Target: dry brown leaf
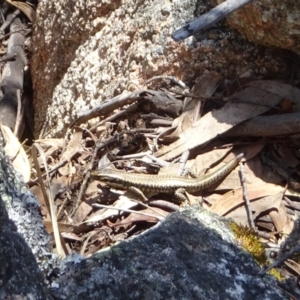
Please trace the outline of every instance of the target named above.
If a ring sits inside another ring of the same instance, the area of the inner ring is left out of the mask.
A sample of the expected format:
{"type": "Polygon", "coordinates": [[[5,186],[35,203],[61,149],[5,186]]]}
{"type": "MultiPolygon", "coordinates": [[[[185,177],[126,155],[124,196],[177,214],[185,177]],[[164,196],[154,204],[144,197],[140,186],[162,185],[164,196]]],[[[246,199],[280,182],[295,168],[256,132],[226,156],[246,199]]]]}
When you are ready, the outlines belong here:
{"type": "Polygon", "coordinates": [[[161,209],[157,208],[151,209],[147,208],[145,209],[137,211],[145,214],[149,214],[149,216],[132,213],[130,214],[125,218],[121,220],[119,220],[114,223],[110,223],[110,225],[116,227],[114,228],[126,226],[130,226],[133,224],[131,223],[140,222],[158,223],[158,219],[150,216],[156,216],[160,218],[163,216],[167,216],[169,213],[161,209]],[[160,213],[156,213],[155,211],[159,212],[160,213]]]}
{"type": "MultiPolygon", "coordinates": [[[[60,222],[58,222],[58,227],[60,232],[68,232],[72,231],[73,228],[75,226],[73,225],[60,222]]],[[[52,222],[48,220],[43,220],[43,223],[46,228],[47,232],[50,234],[54,233],[53,232],[52,222]]]]}
{"type": "MultiPolygon", "coordinates": [[[[199,155],[195,158],[192,170],[195,174],[204,175],[204,170],[206,175],[208,173],[212,173],[218,169],[224,164],[228,162],[236,156],[232,154],[227,155],[229,150],[227,149],[215,149],[215,150],[199,155]],[[221,159],[224,160],[217,164],[215,163],[219,162],[221,159]],[[213,168],[209,167],[216,164],[213,168]]],[[[207,191],[213,191],[227,189],[234,189],[240,186],[240,179],[238,175],[238,167],[224,178],[212,186],[207,189],[207,191]]]]}
{"type": "MultiPolygon", "coordinates": [[[[223,195],[223,197],[216,202],[210,207],[210,211],[217,214],[221,216],[225,216],[231,211],[239,206],[244,204],[243,193],[242,188],[238,188],[227,193],[223,195]]],[[[283,192],[284,188],[278,185],[267,183],[259,184],[255,184],[247,185],[248,197],[251,201],[267,196],[272,195],[276,193],[283,192]]]]}
{"type": "Polygon", "coordinates": [[[143,97],[149,101],[150,101],[159,109],[174,117],[179,115],[179,113],[182,107],[182,101],[181,101],[177,99],[169,93],[166,93],[162,91],[148,90],[145,91],[141,93],[142,98],[143,97]]]}
{"type": "Polygon", "coordinates": [[[296,262],[290,259],[286,260],[284,263],[286,266],[287,267],[294,271],[294,272],[298,274],[299,277],[300,275],[300,265],[296,262]]]}
{"type": "MultiPolygon", "coordinates": [[[[200,175],[201,174],[208,169],[208,172],[212,172],[220,167],[220,165],[217,165],[213,168],[209,168],[214,164],[219,161],[227,155],[229,151],[229,149],[215,149],[212,151],[210,151],[203,154],[198,155],[194,161],[194,163],[192,167],[192,171],[196,174],[200,175]]],[[[226,162],[230,161],[233,157],[231,159],[223,160],[226,162]]]]}
{"type": "MultiPolygon", "coordinates": [[[[62,139],[38,139],[40,140],[36,140],[35,143],[40,145],[44,152],[44,154],[46,158],[51,157],[55,157],[54,153],[62,149],[64,143],[62,139]]],[[[38,162],[40,166],[43,166],[43,161],[42,157],[38,157],[38,162]]]]}
{"type": "Polygon", "coordinates": [[[292,102],[296,104],[300,104],[300,89],[297,88],[289,84],[286,84],[278,81],[272,80],[256,80],[258,81],[253,81],[248,85],[250,86],[259,88],[279,96],[283,98],[287,98],[288,99],[292,102]]]}
{"type": "Polygon", "coordinates": [[[25,151],[23,147],[20,143],[18,139],[13,133],[10,128],[6,126],[1,124],[1,130],[3,137],[5,141],[5,145],[4,150],[7,156],[12,160],[12,164],[15,170],[23,176],[23,179],[25,183],[29,182],[31,174],[31,169],[29,161],[25,151]]]}
{"type": "Polygon", "coordinates": [[[246,179],[246,183],[249,184],[263,184],[265,181],[262,180],[263,170],[264,166],[262,164],[261,160],[257,156],[247,161],[244,165],[244,171],[246,179]]]}
{"type": "Polygon", "coordinates": [[[54,151],[55,151],[62,148],[64,144],[64,140],[62,139],[39,139],[35,140],[35,143],[39,143],[43,149],[45,151],[46,151],[50,148],[54,148],[53,152],[54,151]]]}
{"type": "MultiPolygon", "coordinates": [[[[282,191],[273,195],[271,195],[257,199],[248,199],[251,201],[250,206],[252,211],[254,212],[252,216],[254,220],[261,214],[263,213],[267,214],[269,210],[274,209],[278,210],[282,201],[283,191],[282,189],[282,191]]],[[[242,206],[237,207],[227,214],[226,213],[226,218],[232,218],[235,222],[244,226],[249,226],[249,220],[247,215],[247,211],[245,205],[240,205],[242,206]]]]}
{"type": "MultiPolygon", "coordinates": [[[[177,118],[173,122],[172,127],[176,128],[168,137],[168,139],[177,139],[181,133],[188,129],[192,125],[194,121],[194,117],[196,112],[194,110],[196,105],[202,99],[196,98],[191,98],[187,97],[184,101],[184,112],[177,118]]],[[[223,79],[223,78],[219,73],[215,72],[209,72],[196,79],[195,85],[190,92],[195,96],[208,98],[212,96],[218,86],[223,79]]],[[[199,112],[199,106],[198,109],[199,112]]]]}
{"type": "Polygon", "coordinates": [[[284,239],[285,241],[285,236],[291,233],[292,230],[294,225],[294,220],[293,220],[289,217],[287,213],[286,208],[282,200],[280,201],[280,205],[277,210],[271,210],[269,214],[274,224],[277,231],[281,233],[284,233],[283,238],[281,239],[281,243],[284,239]]]}
{"type": "Polygon", "coordinates": [[[112,207],[119,208],[121,211],[113,209],[101,209],[99,210],[95,213],[90,216],[84,223],[93,223],[102,221],[107,219],[113,216],[116,216],[122,213],[122,209],[130,209],[135,206],[137,205],[137,203],[133,201],[129,200],[129,198],[125,197],[124,198],[123,195],[112,205],[112,207]]]}
{"type": "Polygon", "coordinates": [[[84,201],[79,205],[79,206],[73,218],[74,223],[78,224],[82,222],[82,221],[86,219],[86,217],[90,214],[93,209],[91,205],[90,205],[84,201]]]}
{"type": "Polygon", "coordinates": [[[236,101],[230,101],[224,105],[221,109],[209,112],[184,132],[180,134],[180,139],[168,146],[164,146],[155,153],[156,156],[166,160],[170,160],[180,155],[185,151],[190,150],[198,146],[203,145],[217,136],[217,135],[222,134],[241,122],[261,114],[267,111],[272,107],[276,105],[281,101],[282,97],[255,87],[249,87],[231,96],[236,101]]]}
{"type": "Polygon", "coordinates": [[[85,197],[95,197],[98,193],[98,186],[100,182],[99,181],[93,180],[93,181],[89,183],[85,192],[85,197]]]}
{"type": "Polygon", "coordinates": [[[62,232],[61,234],[64,239],[73,240],[71,241],[76,241],[80,242],[84,240],[83,239],[82,237],[78,237],[77,235],[72,232],[62,232]]]}
{"type": "MultiPolygon", "coordinates": [[[[73,133],[69,142],[65,150],[62,154],[60,158],[60,163],[67,162],[69,162],[74,155],[78,153],[79,149],[83,146],[81,144],[82,140],[82,136],[83,130],[79,127],[75,126],[74,129],[74,133],[73,133]]],[[[63,167],[59,168],[59,173],[66,176],[70,174],[71,172],[70,165],[66,163],[63,167]]]]}
{"type": "Polygon", "coordinates": [[[267,141],[263,139],[262,139],[256,143],[248,145],[244,148],[238,150],[241,152],[242,152],[246,153],[247,161],[255,157],[262,151],[265,146],[267,141]]]}
{"type": "Polygon", "coordinates": [[[274,158],[279,165],[283,166],[287,169],[288,167],[293,168],[297,167],[299,164],[299,159],[296,157],[294,149],[293,149],[290,147],[286,146],[283,144],[278,144],[277,148],[276,146],[276,151],[278,154],[279,155],[274,155],[274,158]]]}
{"type": "Polygon", "coordinates": [[[22,1],[5,0],[9,3],[17,8],[25,14],[33,24],[34,20],[35,22],[36,17],[36,13],[33,7],[27,3],[21,2],[22,1]]]}
{"type": "MultiPolygon", "coordinates": [[[[198,97],[208,98],[212,96],[219,85],[223,80],[223,77],[218,73],[214,71],[210,71],[212,72],[207,72],[202,75],[202,76],[197,78],[195,82],[195,84],[190,93],[198,97]]],[[[187,97],[184,101],[184,106],[183,110],[186,111],[194,109],[196,105],[202,99],[196,98],[187,97]]]]}

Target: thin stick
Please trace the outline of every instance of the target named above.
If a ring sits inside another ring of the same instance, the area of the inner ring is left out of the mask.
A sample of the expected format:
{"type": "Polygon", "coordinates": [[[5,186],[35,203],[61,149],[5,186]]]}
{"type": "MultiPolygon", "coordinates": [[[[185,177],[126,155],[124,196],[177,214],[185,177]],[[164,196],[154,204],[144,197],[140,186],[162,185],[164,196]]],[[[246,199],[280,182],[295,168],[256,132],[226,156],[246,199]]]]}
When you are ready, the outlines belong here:
{"type": "Polygon", "coordinates": [[[171,36],[175,41],[183,40],[192,35],[200,31],[204,31],[223,19],[227,16],[243,6],[253,1],[254,0],[228,0],[211,9],[208,13],[204,14],[198,18],[186,23],[184,26],[174,32],[171,36]]]}
{"type": "Polygon", "coordinates": [[[279,266],[281,264],[295,253],[300,251],[300,242],[296,247],[292,249],[288,252],[284,254],[278,259],[275,261],[268,267],[264,270],[263,270],[258,274],[260,275],[264,275],[268,272],[273,268],[279,266]]]}
{"type": "Polygon", "coordinates": [[[242,186],[243,194],[243,198],[245,201],[245,205],[248,219],[250,227],[255,231],[257,231],[256,230],[255,226],[251,209],[250,202],[248,195],[247,188],[244,171],[244,167],[243,163],[240,162],[239,164],[240,168],[239,173],[242,186]]]}
{"type": "Polygon", "coordinates": [[[14,135],[17,137],[20,131],[20,126],[22,119],[22,108],[21,97],[21,93],[20,89],[17,89],[16,93],[17,95],[17,103],[18,101],[17,109],[17,113],[15,125],[14,130],[14,135]]]}
{"type": "Polygon", "coordinates": [[[146,85],[155,80],[162,79],[166,79],[171,81],[175,83],[181,87],[185,89],[185,88],[189,88],[188,87],[184,82],[179,79],[175,78],[177,77],[172,76],[160,75],[162,76],[157,76],[153,77],[145,82],[144,85],[146,85]]]}
{"type": "Polygon", "coordinates": [[[165,215],[155,209],[144,203],[138,200],[134,199],[131,199],[129,200],[137,203],[148,209],[149,209],[158,214],[162,216],[163,217],[165,217],[165,215]]]}
{"type": "Polygon", "coordinates": [[[69,215],[70,217],[74,216],[78,208],[82,201],[83,195],[86,189],[87,183],[90,177],[90,172],[89,172],[92,168],[94,164],[97,154],[99,150],[100,142],[100,140],[98,140],[92,156],[91,161],[87,166],[84,172],[85,176],[84,175],[84,179],[81,185],[79,193],[74,206],[71,213],[69,215]]]}

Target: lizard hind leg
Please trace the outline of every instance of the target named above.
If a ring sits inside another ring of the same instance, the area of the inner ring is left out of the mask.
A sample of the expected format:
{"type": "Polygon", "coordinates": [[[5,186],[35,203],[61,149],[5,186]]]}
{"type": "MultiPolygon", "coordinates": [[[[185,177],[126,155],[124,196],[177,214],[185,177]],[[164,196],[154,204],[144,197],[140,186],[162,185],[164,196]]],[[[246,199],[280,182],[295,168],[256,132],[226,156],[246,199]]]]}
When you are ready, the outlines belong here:
{"type": "Polygon", "coordinates": [[[127,189],[137,195],[141,198],[143,202],[148,202],[148,199],[141,190],[133,186],[131,186],[127,189]]]}
{"type": "Polygon", "coordinates": [[[175,194],[175,196],[180,202],[181,203],[188,203],[189,201],[185,194],[185,189],[181,188],[180,188],[176,190],[174,194],[175,194]]]}

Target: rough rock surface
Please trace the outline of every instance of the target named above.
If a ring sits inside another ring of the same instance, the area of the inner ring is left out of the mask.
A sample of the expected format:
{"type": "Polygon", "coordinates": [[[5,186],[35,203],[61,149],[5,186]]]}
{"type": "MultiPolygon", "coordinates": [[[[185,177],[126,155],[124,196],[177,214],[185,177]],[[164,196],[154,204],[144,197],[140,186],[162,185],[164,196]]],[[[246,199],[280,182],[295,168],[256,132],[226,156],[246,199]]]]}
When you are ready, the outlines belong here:
{"type": "MultiPolygon", "coordinates": [[[[35,137],[63,136],[68,126],[76,117],[76,111],[92,108],[104,100],[125,92],[140,88],[146,80],[158,75],[172,75],[190,84],[206,70],[215,70],[228,78],[235,78],[244,74],[273,77],[292,75],[293,56],[254,45],[248,42],[223,22],[216,27],[200,35],[195,39],[191,38],[182,43],[175,43],[170,36],[173,31],[183,25],[186,21],[194,18],[194,9],[198,15],[212,8],[207,0],[196,1],[184,0],[160,0],[120,1],[108,0],[104,1],[88,0],[75,1],[69,0],[48,1],[40,0],[37,18],[33,31],[31,64],[34,89],[35,122],[35,137]]],[[[288,0],[279,2],[284,4],[288,0]]]]}
{"type": "Polygon", "coordinates": [[[179,299],[285,299],[274,278],[270,276],[262,277],[258,275],[260,268],[252,258],[235,245],[235,238],[225,222],[203,210],[199,208],[193,207],[171,215],[160,224],[138,237],[114,246],[109,250],[100,252],[89,259],[76,264],[70,263],[66,265],[64,274],[55,281],[61,288],[53,289],[54,295],[59,299],[179,299]]]}
{"type": "Polygon", "coordinates": [[[126,90],[134,90],[147,79],[159,73],[168,73],[179,76],[181,67],[178,59],[185,56],[186,46],[175,43],[170,36],[172,30],[191,15],[194,9],[193,1],[148,0],[138,1],[121,1],[109,0],[105,1],[85,0],[75,2],[71,0],[61,1],[54,1],[41,0],[39,4],[37,21],[34,27],[33,44],[32,72],[35,92],[35,106],[39,112],[36,116],[36,135],[54,135],[63,134],[62,129],[74,119],[76,110],[91,108],[104,99],[114,96],[126,90]]]}
{"type": "MultiPolygon", "coordinates": [[[[283,0],[279,1],[261,0],[256,0],[233,13],[227,20],[230,25],[235,28],[249,40],[258,44],[286,49],[288,49],[300,55],[300,11],[299,2],[294,0],[283,0]]],[[[212,3],[219,4],[224,0],[213,0],[212,3]]]]}
{"type": "Polygon", "coordinates": [[[3,142],[2,135],[0,135],[0,173],[1,177],[0,184],[0,279],[0,299],[47,299],[47,289],[44,284],[42,271],[40,271],[36,260],[43,261],[50,253],[50,240],[42,223],[41,215],[39,215],[38,202],[21,181],[20,178],[13,169],[8,159],[3,152],[3,142]]]}

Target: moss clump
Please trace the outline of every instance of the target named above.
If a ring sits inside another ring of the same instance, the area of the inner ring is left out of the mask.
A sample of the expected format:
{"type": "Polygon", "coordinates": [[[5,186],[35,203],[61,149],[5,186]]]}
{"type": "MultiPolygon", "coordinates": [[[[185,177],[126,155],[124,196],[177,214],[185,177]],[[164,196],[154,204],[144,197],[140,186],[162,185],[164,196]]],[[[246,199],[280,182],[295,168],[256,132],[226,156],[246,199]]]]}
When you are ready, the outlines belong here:
{"type": "Polygon", "coordinates": [[[267,273],[275,277],[277,280],[282,281],[286,278],[283,278],[280,273],[277,269],[274,268],[272,269],[267,273]]]}
{"type": "Polygon", "coordinates": [[[229,226],[235,235],[242,248],[251,254],[256,261],[262,266],[266,265],[267,263],[267,258],[265,252],[265,250],[262,244],[254,231],[250,228],[239,225],[233,222],[230,222],[229,226]]]}
{"type": "MultiPolygon", "coordinates": [[[[238,241],[244,250],[251,254],[253,257],[261,267],[267,267],[270,263],[267,258],[265,253],[265,249],[263,245],[259,240],[259,238],[254,231],[250,228],[243,226],[237,224],[233,222],[230,222],[229,225],[231,229],[235,235],[238,241]]],[[[275,269],[271,269],[268,273],[276,278],[277,280],[282,281],[284,278],[281,276],[279,271],[275,269]]]]}

